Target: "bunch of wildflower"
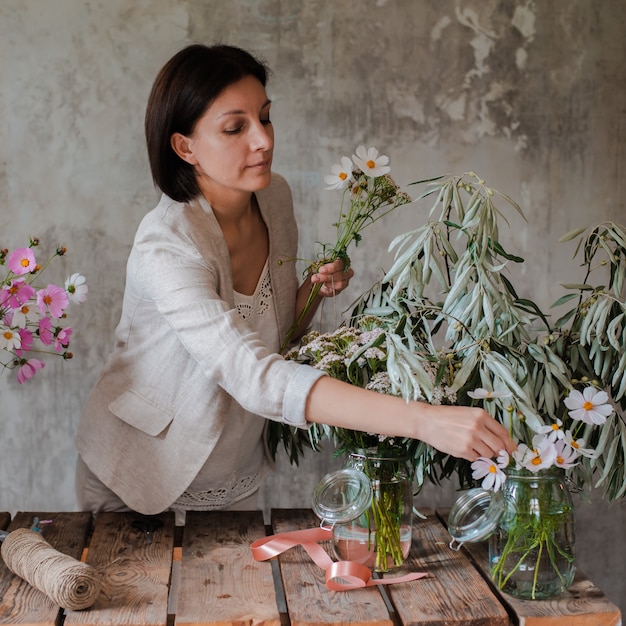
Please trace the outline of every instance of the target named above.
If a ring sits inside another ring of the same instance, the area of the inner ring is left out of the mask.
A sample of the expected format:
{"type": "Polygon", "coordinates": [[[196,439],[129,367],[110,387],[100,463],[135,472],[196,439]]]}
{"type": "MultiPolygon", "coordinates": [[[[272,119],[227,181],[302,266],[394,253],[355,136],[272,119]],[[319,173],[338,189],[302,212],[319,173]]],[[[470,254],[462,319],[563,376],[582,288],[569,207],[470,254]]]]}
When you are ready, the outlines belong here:
{"type": "Polygon", "coordinates": [[[347,326],[342,326],[332,332],[321,334],[316,331],[309,332],[302,340],[300,346],[288,354],[287,358],[309,364],[325,372],[331,377],[366,388],[371,384],[380,385],[380,375],[386,373],[386,347],[384,341],[384,331],[380,328],[369,330],[347,326]]]}
{"type": "MultiPolygon", "coordinates": [[[[370,390],[389,395],[400,396],[401,392],[388,372],[388,338],[393,329],[389,327],[377,316],[365,315],[351,322],[355,325],[343,325],[333,331],[325,333],[311,331],[301,339],[300,345],[287,353],[285,358],[309,365],[323,371],[331,377],[370,390]]],[[[355,430],[344,429],[314,424],[306,433],[312,447],[317,448],[322,439],[331,439],[338,447],[338,453],[363,448],[376,448],[380,451],[402,448],[408,451],[415,446],[416,442],[355,430]]],[[[437,363],[424,361],[422,367],[429,380],[428,385],[432,404],[455,404],[457,395],[446,383],[439,373],[437,363]]],[[[426,399],[423,394],[414,399],[426,399]]]]}
{"type": "MultiPolygon", "coordinates": [[[[615,411],[608,401],[608,394],[604,391],[596,389],[593,385],[587,385],[582,392],[573,388],[564,400],[569,415],[569,428],[558,418],[542,427],[536,432],[532,434],[530,443],[520,442],[516,450],[510,456],[503,449],[495,460],[482,457],[472,463],[472,477],[476,480],[482,479],[482,488],[498,491],[506,481],[506,469],[512,467],[518,470],[524,469],[533,473],[555,467],[568,470],[574,467],[581,457],[595,458],[596,452],[592,449],[586,448],[585,440],[579,436],[582,430],[588,427],[602,426],[615,411]]],[[[489,400],[508,396],[503,392],[490,392],[484,389],[478,389],[468,395],[473,398],[489,400]]],[[[513,412],[512,407],[507,407],[509,413],[513,412]]]]}
{"type": "MultiPolygon", "coordinates": [[[[360,145],[351,158],[345,156],[340,159],[340,163],[333,165],[330,174],[325,176],[326,190],[343,190],[338,220],[334,223],[337,233],[335,245],[323,244],[316,260],[308,265],[304,275],[316,273],[320,266],[339,259],[343,259],[345,271],[351,266],[348,251],[350,244],[358,246],[361,240],[363,230],[400,206],[412,201],[409,195],[402,191],[390,175],[389,158],[385,155],[380,155],[376,148],[360,145]]],[[[322,285],[318,283],[312,288],[307,302],[282,344],[281,352],[285,351],[319,293],[322,285]]]]}
{"type": "Polygon", "coordinates": [[[80,303],[86,300],[88,289],[83,276],[77,273],[68,277],[63,287],[52,284],[41,286],[37,284],[42,272],[56,256],[64,256],[66,249],[60,246],[42,267],[37,261],[33,249],[39,245],[38,238],[32,238],[28,247],[18,248],[9,253],[6,249],[0,250],[0,265],[8,266],[8,271],[0,283],[0,348],[6,360],[0,361],[4,368],[17,369],[17,383],[24,384],[46,365],[43,361],[33,355],[53,354],[67,360],[73,357],[69,349],[73,328],[62,325],[66,317],[65,310],[71,302],[80,303]]]}

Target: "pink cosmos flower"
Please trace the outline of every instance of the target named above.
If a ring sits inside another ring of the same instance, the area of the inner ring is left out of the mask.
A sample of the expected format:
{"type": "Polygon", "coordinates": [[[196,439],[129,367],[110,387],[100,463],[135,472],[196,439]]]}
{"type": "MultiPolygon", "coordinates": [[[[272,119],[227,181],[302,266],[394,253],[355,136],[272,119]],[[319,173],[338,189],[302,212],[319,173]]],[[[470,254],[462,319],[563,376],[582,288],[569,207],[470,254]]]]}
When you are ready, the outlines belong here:
{"type": "Polygon", "coordinates": [[[45,315],[48,311],[53,318],[57,319],[61,317],[64,309],[68,306],[69,302],[67,292],[63,289],[50,283],[46,288],[42,289],[37,292],[37,303],[42,314],[45,315]]]}
{"type": "Polygon", "coordinates": [[[18,332],[19,332],[21,343],[20,348],[15,350],[16,355],[22,357],[23,353],[28,351],[32,349],[33,341],[33,333],[26,328],[20,328],[18,332]]]}
{"type": "Polygon", "coordinates": [[[565,398],[564,403],[569,410],[569,414],[572,419],[581,421],[588,424],[598,425],[602,425],[606,420],[614,411],[613,407],[608,402],[608,395],[605,391],[599,390],[589,384],[582,392],[576,390],[572,390],[567,398],[565,398]]]}
{"type": "Polygon", "coordinates": [[[35,375],[38,370],[43,368],[46,364],[42,361],[37,359],[30,359],[23,364],[17,371],[17,379],[19,384],[23,384],[35,375]]]}
{"type": "Polygon", "coordinates": [[[56,351],[59,352],[67,348],[70,342],[70,338],[72,333],[72,328],[64,328],[59,331],[54,340],[55,348],[56,351]]]}
{"type": "Polygon", "coordinates": [[[50,317],[45,316],[40,319],[39,324],[39,337],[42,343],[46,345],[51,345],[53,341],[53,336],[52,323],[50,317]]]}
{"type": "Polygon", "coordinates": [[[0,307],[4,308],[7,306],[13,309],[16,309],[27,303],[35,294],[35,289],[29,284],[22,280],[17,281],[13,281],[7,286],[2,288],[2,294],[0,297],[0,307]]]}
{"type": "Polygon", "coordinates": [[[13,251],[9,257],[8,264],[10,270],[16,275],[23,275],[35,271],[37,267],[37,263],[34,254],[30,248],[18,248],[13,251]]]}

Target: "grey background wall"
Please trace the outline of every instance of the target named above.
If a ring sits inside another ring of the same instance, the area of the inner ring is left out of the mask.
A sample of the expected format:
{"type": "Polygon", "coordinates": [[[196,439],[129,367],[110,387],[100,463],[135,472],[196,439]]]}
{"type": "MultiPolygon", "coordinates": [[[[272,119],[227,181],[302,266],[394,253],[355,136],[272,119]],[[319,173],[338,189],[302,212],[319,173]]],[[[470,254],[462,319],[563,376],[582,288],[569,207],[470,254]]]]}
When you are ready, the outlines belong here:
{"type": "MultiPolygon", "coordinates": [[[[503,243],[527,259],[515,281],[521,292],[548,307],[560,294],[558,284],[579,279],[572,245],[557,245],[558,237],[573,228],[608,220],[626,223],[624,196],[626,161],[626,6],[623,0],[360,0],[236,0],[0,0],[0,245],[9,248],[24,245],[30,234],[39,236],[47,250],[62,242],[69,254],[49,271],[50,280],[63,280],[69,271],[87,275],[90,300],[72,312],[74,361],[49,363],[37,380],[19,388],[11,372],[0,374],[0,510],[65,510],[73,508],[74,433],[83,402],[111,348],[123,294],[125,262],[137,223],[156,201],[145,154],[142,125],[145,103],[155,73],[172,54],[189,42],[227,42],[249,48],[267,61],[274,71],[269,87],[276,135],[275,166],[292,184],[300,228],[301,257],[313,258],[317,241],[332,241],[339,196],[324,190],[322,178],[333,163],[362,143],[376,146],[391,157],[392,173],[400,184],[446,172],[476,171],[493,186],[521,202],[529,222],[513,217],[503,243]]],[[[608,506],[592,493],[590,503],[578,502],[579,566],[626,610],[623,572],[626,511],[624,504],[608,506]]],[[[327,328],[339,322],[341,311],[390,265],[386,249],[393,236],[421,223],[425,216],[409,208],[373,228],[352,256],[357,273],[351,292],[325,308],[319,324],[327,328]]],[[[309,456],[293,471],[283,457],[261,494],[261,506],[308,506],[313,485],[336,462],[329,452],[309,456]]],[[[452,502],[455,484],[427,488],[417,499],[422,508],[452,502]]]]}

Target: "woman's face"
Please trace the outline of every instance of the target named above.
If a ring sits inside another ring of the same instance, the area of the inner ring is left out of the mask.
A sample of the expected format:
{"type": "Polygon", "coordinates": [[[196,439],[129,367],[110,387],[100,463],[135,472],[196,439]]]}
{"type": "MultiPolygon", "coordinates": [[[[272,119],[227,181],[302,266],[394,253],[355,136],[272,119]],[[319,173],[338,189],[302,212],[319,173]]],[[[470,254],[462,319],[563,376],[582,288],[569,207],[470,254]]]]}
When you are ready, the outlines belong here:
{"type": "Polygon", "coordinates": [[[237,192],[251,193],[267,187],[270,182],[274,140],[274,132],[270,119],[270,101],[262,84],[254,76],[247,76],[226,88],[214,101],[196,124],[192,134],[186,138],[176,132],[172,137],[172,145],[179,156],[194,166],[200,189],[209,202],[217,202],[237,192]]]}

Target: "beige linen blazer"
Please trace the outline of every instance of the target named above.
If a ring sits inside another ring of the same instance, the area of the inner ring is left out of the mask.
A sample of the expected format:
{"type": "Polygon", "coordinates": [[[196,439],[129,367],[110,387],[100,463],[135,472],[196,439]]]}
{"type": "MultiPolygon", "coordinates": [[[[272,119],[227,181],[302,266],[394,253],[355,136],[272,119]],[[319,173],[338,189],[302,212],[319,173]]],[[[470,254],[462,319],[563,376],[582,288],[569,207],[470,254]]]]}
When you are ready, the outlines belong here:
{"type": "MultiPolygon", "coordinates": [[[[305,427],[305,405],[309,390],[322,374],[316,369],[287,360],[269,351],[235,311],[229,254],[222,232],[211,208],[202,196],[188,203],[179,203],[163,195],[157,207],[145,216],[138,229],[128,261],[122,312],[114,349],[84,407],[76,437],[77,450],[91,471],[132,509],[148,515],[165,510],[188,487],[206,461],[226,425],[231,404],[235,401],[247,410],[266,418],[305,427]]],[[[297,250],[297,232],[290,190],[284,179],[274,173],[270,187],[257,194],[260,210],[269,232],[269,268],[280,337],[284,337],[293,322],[298,281],[294,261],[297,250]]]]}

